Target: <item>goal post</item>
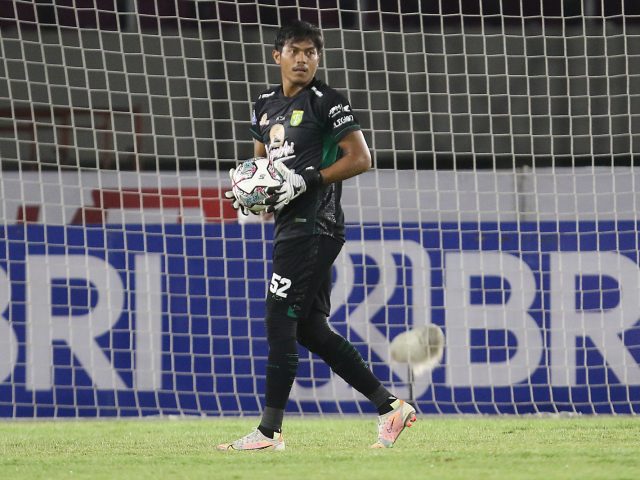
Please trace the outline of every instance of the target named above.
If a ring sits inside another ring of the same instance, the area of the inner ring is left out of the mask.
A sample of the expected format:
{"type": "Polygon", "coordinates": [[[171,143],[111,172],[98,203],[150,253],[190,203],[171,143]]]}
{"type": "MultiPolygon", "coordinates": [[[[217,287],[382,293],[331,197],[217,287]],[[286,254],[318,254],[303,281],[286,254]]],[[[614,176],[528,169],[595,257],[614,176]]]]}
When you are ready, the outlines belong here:
{"type": "MultiPolygon", "coordinates": [[[[640,9],[631,2],[489,2],[328,0],[216,1],[62,0],[50,3],[17,0],[0,3],[0,417],[122,417],[152,415],[253,415],[262,411],[267,347],[263,323],[264,299],[270,275],[273,222],[258,217],[240,218],[222,194],[229,188],[228,169],[254,152],[248,130],[252,99],[280,76],[270,56],[279,23],[298,16],[322,27],[326,45],[318,75],[349,98],[372,152],[374,169],[343,184],[347,240],[334,268],[330,325],[353,343],[386,386],[427,414],[636,413],[640,410],[640,251],[638,245],[639,174],[636,167],[639,142],[640,9]],[[390,342],[404,331],[432,323],[442,328],[445,339],[444,357],[433,370],[416,375],[390,357],[390,342]]],[[[288,410],[300,414],[370,413],[374,409],[318,359],[303,351],[288,410]]]]}

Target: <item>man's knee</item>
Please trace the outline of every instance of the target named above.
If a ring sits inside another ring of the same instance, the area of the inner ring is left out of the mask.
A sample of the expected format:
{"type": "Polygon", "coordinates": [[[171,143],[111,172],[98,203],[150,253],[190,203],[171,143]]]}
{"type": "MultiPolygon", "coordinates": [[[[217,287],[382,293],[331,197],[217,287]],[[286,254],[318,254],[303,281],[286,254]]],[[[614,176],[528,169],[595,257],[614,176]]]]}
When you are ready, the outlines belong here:
{"type": "Polygon", "coordinates": [[[307,319],[302,320],[298,326],[297,337],[298,343],[314,353],[321,354],[323,347],[331,336],[335,334],[329,326],[325,315],[321,311],[313,310],[307,319]]]}
{"type": "Polygon", "coordinates": [[[287,306],[284,304],[271,302],[267,301],[267,314],[265,320],[267,338],[270,349],[275,349],[289,351],[296,350],[297,324],[297,320],[287,315],[287,306]]]}

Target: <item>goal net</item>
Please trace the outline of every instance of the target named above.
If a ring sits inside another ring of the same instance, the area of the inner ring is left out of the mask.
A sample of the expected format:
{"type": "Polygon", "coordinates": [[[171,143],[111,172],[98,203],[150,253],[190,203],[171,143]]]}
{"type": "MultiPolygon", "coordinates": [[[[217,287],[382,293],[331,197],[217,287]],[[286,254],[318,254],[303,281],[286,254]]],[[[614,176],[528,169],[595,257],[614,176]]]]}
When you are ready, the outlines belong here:
{"type": "MultiPolygon", "coordinates": [[[[184,414],[225,415],[256,414],[262,411],[267,349],[263,322],[265,293],[270,277],[273,224],[269,219],[238,217],[221,193],[229,188],[227,169],[253,154],[249,127],[251,103],[264,88],[279,83],[279,71],[271,59],[273,40],[280,22],[300,17],[322,27],[326,44],[319,76],[349,97],[373,154],[374,169],[343,184],[347,240],[334,269],[331,326],[353,343],[388,389],[414,402],[422,413],[637,413],[640,407],[640,286],[636,155],[640,149],[640,9],[635,2],[574,1],[570,2],[299,0],[236,1],[145,0],[2,1],[0,11],[0,417],[126,416],[184,414]],[[441,327],[445,335],[445,356],[433,370],[417,375],[390,357],[389,343],[402,332],[431,323],[441,327]]],[[[373,412],[372,407],[316,358],[301,350],[301,361],[287,411],[302,414],[373,412]]]]}

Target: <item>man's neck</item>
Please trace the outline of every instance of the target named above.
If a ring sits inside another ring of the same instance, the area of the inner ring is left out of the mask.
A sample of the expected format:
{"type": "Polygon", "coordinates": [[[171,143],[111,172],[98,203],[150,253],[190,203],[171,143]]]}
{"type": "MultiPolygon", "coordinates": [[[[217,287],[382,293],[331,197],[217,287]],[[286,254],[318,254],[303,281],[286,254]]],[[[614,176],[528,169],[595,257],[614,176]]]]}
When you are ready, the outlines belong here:
{"type": "Polygon", "coordinates": [[[313,83],[312,79],[308,84],[302,85],[295,84],[283,82],[282,85],[282,89],[284,96],[289,97],[294,97],[313,83]]]}

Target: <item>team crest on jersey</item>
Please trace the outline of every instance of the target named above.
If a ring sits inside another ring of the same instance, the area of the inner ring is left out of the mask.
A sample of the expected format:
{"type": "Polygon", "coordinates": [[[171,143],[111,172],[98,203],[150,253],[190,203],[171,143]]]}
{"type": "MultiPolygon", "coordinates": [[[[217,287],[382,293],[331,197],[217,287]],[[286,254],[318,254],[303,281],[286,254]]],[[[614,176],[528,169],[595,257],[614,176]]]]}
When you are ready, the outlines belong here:
{"type": "Polygon", "coordinates": [[[269,120],[267,114],[263,114],[260,120],[260,126],[265,126],[269,125],[269,120]]]}
{"type": "Polygon", "coordinates": [[[303,110],[293,110],[290,120],[290,125],[295,127],[301,124],[303,116],[304,112],[303,110]]]}

